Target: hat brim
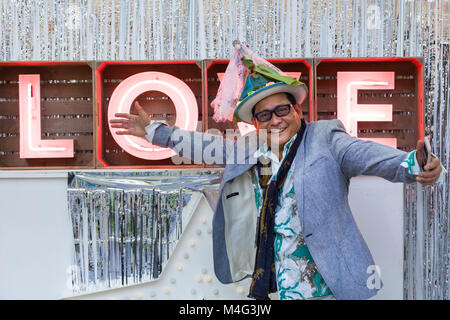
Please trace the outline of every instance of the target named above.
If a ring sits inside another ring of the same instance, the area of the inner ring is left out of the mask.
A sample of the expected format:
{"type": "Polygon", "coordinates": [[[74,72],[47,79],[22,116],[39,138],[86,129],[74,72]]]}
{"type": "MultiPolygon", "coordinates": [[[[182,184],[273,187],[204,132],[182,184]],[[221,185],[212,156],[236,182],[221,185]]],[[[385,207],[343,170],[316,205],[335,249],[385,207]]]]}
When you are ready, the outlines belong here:
{"type": "Polygon", "coordinates": [[[278,82],[268,86],[264,87],[256,91],[252,94],[247,97],[238,104],[234,113],[238,121],[242,121],[251,124],[253,116],[252,111],[253,108],[258,102],[267,97],[277,93],[289,93],[293,95],[297,103],[300,104],[304,101],[308,93],[308,90],[305,84],[294,86],[289,85],[282,82],[278,82]]]}

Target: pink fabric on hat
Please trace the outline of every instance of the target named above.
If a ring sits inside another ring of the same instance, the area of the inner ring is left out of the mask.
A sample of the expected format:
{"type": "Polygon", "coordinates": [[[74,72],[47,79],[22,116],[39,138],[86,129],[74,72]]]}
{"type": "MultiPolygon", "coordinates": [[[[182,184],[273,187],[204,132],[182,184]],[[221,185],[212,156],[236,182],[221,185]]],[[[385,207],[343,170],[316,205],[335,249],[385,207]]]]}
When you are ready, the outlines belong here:
{"type": "Polygon", "coordinates": [[[215,99],[212,101],[211,106],[213,107],[214,111],[213,119],[218,122],[232,121],[234,112],[242,92],[245,82],[248,69],[241,63],[241,60],[244,55],[251,57],[255,65],[263,64],[272,68],[281,74],[287,75],[266,60],[257,55],[243,42],[242,43],[239,48],[235,48],[220,85],[215,99]]]}

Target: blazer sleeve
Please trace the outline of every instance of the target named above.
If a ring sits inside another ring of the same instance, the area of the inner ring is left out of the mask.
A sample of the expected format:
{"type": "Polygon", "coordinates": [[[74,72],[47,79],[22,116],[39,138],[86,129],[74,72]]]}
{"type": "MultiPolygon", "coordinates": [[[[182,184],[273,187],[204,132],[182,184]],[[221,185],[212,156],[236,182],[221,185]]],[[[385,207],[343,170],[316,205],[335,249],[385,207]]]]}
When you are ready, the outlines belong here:
{"type": "MultiPolygon", "coordinates": [[[[183,130],[176,126],[170,127],[164,124],[151,128],[153,132],[145,137],[153,144],[162,147],[168,147],[175,151],[180,157],[188,159],[197,164],[205,162],[209,164],[222,166],[223,168],[226,164],[227,156],[233,152],[235,146],[233,141],[226,139],[219,135],[183,130]]],[[[151,125],[145,128],[148,133],[151,125]]]]}
{"type": "Polygon", "coordinates": [[[377,176],[392,182],[398,182],[411,183],[416,182],[416,176],[408,173],[408,170],[400,165],[407,155],[406,152],[368,140],[361,140],[349,135],[345,130],[344,126],[340,120],[333,120],[329,122],[329,130],[328,143],[333,156],[340,166],[343,173],[348,179],[355,176],[362,175],[377,176]]]}

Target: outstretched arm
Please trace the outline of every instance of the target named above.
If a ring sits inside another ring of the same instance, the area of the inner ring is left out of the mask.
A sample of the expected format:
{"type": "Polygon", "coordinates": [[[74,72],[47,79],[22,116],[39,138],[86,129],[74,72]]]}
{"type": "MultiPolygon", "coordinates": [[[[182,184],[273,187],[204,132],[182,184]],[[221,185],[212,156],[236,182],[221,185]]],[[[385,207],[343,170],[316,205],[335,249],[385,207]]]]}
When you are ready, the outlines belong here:
{"type": "Polygon", "coordinates": [[[121,129],[115,133],[125,135],[132,135],[145,138],[154,145],[171,148],[181,157],[191,160],[197,163],[205,162],[209,164],[225,166],[228,154],[234,152],[234,141],[228,140],[218,135],[182,130],[175,126],[170,128],[166,125],[157,122],[151,124],[150,118],[140,104],[136,101],[134,106],[139,114],[115,113],[116,118],[110,120],[111,128],[121,129]]]}
{"type": "MultiPolygon", "coordinates": [[[[331,123],[331,131],[329,143],[333,156],[340,165],[344,174],[349,178],[360,175],[372,175],[381,177],[392,182],[402,182],[411,183],[416,181],[425,185],[431,185],[438,179],[442,170],[439,159],[433,157],[425,167],[426,172],[421,172],[418,176],[410,173],[401,165],[407,156],[406,152],[370,141],[358,139],[349,135],[346,131],[341,121],[336,120],[331,123]]],[[[423,141],[418,141],[416,153],[419,153],[419,160],[423,151],[423,141]]]]}

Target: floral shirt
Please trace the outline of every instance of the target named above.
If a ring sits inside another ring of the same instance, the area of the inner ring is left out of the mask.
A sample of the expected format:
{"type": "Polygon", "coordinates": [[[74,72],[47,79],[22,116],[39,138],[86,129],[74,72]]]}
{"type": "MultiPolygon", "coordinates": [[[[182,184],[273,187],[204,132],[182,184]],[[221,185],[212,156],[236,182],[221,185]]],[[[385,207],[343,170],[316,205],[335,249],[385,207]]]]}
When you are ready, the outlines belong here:
{"type": "MultiPolygon", "coordinates": [[[[318,271],[315,263],[308,249],[301,231],[301,227],[296,205],[293,176],[294,166],[292,165],[289,171],[284,184],[278,195],[278,202],[275,215],[275,241],[274,245],[275,255],[275,263],[278,291],[281,300],[292,299],[305,299],[331,295],[332,293],[318,271]]],[[[264,157],[271,159],[271,166],[272,176],[269,181],[276,178],[281,162],[275,154],[264,145],[254,154],[255,158],[264,157]]],[[[254,166],[253,175],[253,184],[258,212],[261,212],[263,200],[262,189],[259,183],[258,174],[254,166]]],[[[296,135],[287,142],[283,151],[283,159],[287,154],[291,145],[295,139],[296,135]]]]}

